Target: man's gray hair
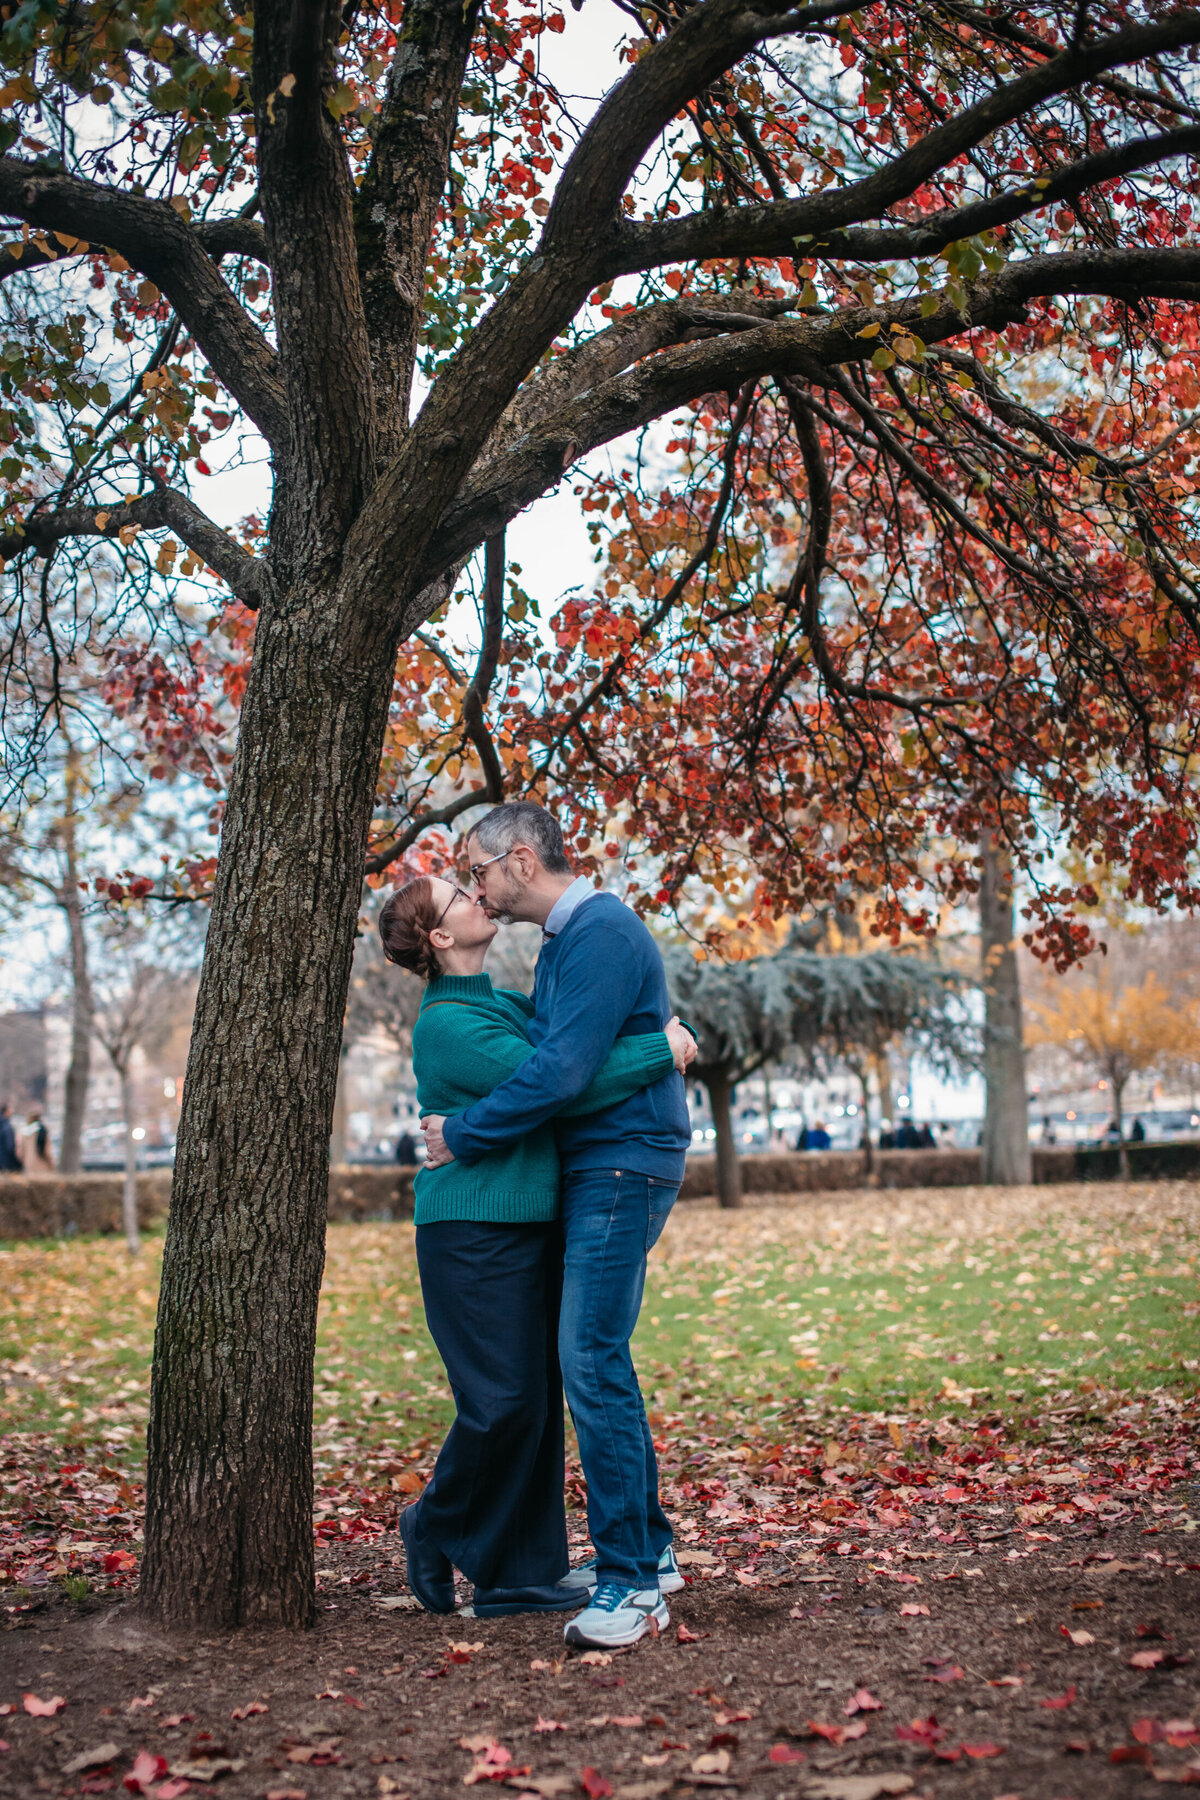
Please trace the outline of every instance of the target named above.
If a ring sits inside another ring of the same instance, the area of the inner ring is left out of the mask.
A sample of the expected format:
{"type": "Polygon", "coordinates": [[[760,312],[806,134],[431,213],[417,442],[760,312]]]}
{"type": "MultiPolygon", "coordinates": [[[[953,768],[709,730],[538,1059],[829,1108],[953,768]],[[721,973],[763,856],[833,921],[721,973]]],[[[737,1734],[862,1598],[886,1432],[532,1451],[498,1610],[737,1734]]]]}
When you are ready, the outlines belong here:
{"type": "Polygon", "coordinates": [[[561,828],[550,813],[538,805],[527,802],[511,802],[500,805],[487,814],[470,832],[489,856],[499,856],[522,844],[533,850],[548,873],[561,874],[570,872],[561,828]]]}

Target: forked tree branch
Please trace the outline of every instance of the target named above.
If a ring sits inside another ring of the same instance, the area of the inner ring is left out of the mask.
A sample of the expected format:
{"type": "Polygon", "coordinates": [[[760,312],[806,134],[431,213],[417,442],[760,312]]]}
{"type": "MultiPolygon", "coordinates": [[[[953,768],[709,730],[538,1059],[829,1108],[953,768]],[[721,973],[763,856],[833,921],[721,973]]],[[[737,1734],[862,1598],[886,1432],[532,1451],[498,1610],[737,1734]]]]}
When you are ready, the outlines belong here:
{"type": "Polygon", "coordinates": [[[783,202],[691,214],[675,220],[622,227],[620,257],[605,274],[631,273],[671,262],[809,251],[810,244],[796,239],[810,240],[814,253],[830,235],[866,219],[881,217],[889,208],[1005,126],[1051,98],[1118,66],[1200,43],[1200,9],[1188,5],[1149,25],[1135,27],[1052,56],[1040,67],[1003,86],[927,134],[881,169],[848,186],[783,202]]]}
{"type": "Polygon", "coordinates": [[[266,564],[236,543],[182,493],[162,485],[132,501],[107,508],[81,504],[54,512],[32,514],[25,522],[24,532],[0,538],[0,558],[9,563],[27,553],[45,557],[68,538],[102,537],[118,541],[123,528],[170,529],[226,583],[235,597],[250,609],[257,609],[269,595],[270,579],[266,564]]]}
{"type": "Polygon", "coordinates": [[[744,330],[666,349],[612,380],[599,384],[540,420],[505,451],[493,455],[448,510],[426,553],[431,572],[465,556],[560,480],[568,463],[706,393],[728,391],[767,374],[799,375],[819,386],[829,384],[841,366],[869,358],[878,342],[887,343],[891,327],[916,333],[928,346],[978,327],[998,331],[1022,317],[1029,300],[1054,294],[1105,296],[1131,301],[1157,296],[1200,301],[1200,252],[1200,248],[1080,252],[1029,258],[965,285],[966,306],[955,306],[945,290],[934,294],[935,310],[925,318],[915,297],[882,307],[856,308],[763,325],[747,317],[744,330]],[[882,328],[865,339],[861,334],[872,327],[882,328]]]}
{"type": "Polygon", "coordinates": [[[142,198],[56,171],[47,171],[8,155],[0,158],[0,215],[23,220],[47,233],[61,232],[84,241],[111,247],[163,291],[219,379],[277,451],[285,450],[289,441],[286,406],[278,359],[270,344],[222,278],[195,230],[166,202],[142,198]]]}

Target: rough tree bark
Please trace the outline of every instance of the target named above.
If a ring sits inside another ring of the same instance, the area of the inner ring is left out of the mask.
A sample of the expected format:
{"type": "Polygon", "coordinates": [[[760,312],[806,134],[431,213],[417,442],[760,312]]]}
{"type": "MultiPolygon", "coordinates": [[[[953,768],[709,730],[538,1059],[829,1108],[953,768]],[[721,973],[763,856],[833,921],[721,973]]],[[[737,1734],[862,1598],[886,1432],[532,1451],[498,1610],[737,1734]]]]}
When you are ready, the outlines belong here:
{"type": "Polygon", "coordinates": [[[716,1178],[719,1205],[725,1209],[736,1209],[744,1205],[740,1166],[732,1117],[732,1104],[737,1082],[730,1070],[712,1070],[701,1076],[708,1093],[716,1138],[716,1178]]]}
{"type": "Polygon", "coordinates": [[[1032,1175],[1019,970],[1014,943],[1013,866],[989,833],[982,842],[983,869],[980,893],[982,978],[985,1000],[984,1047],[985,1111],[982,1148],[982,1176],[985,1183],[1005,1185],[1029,1183],[1032,1175]]]}

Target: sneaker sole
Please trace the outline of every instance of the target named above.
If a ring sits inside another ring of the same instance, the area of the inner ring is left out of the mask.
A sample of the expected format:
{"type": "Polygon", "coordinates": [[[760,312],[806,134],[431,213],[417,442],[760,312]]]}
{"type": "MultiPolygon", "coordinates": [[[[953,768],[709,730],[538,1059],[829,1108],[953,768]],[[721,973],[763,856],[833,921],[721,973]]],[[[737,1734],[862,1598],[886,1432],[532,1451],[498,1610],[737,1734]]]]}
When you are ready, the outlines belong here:
{"type": "Polygon", "coordinates": [[[626,1635],[618,1636],[590,1637],[578,1628],[577,1621],[573,1621],[564,1628],[564,1641],[569,1644],[601,1649],[622,1648],[634,1644],[653,1630],[657,1635],[665,1630],[670,1623],[668,1610],[664,1607],[659,1611],[641,1615],[636,1625],[632,1625],[626,1635]]]}

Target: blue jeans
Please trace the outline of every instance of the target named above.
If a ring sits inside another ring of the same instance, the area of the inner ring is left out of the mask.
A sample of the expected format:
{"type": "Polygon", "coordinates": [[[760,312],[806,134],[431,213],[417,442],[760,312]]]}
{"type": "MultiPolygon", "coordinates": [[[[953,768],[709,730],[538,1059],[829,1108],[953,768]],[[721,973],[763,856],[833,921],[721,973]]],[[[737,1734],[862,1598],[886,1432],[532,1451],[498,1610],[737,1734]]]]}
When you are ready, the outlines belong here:
{"type": "Polygon", "coordinates": [[[562,1208],[565,1260],[559,1343],[563,1383],[576,1430],[587,1489],[589,1531],[597,1555],[598,1579],[641,1589],[656,1587],[658,1558],[674,1536],[659,1501],[655,1453],[629,1345],[642,1303],[647,1254],[662,1232],[680,1184],[616,1168],[563,1173],[562,1208]]]}

